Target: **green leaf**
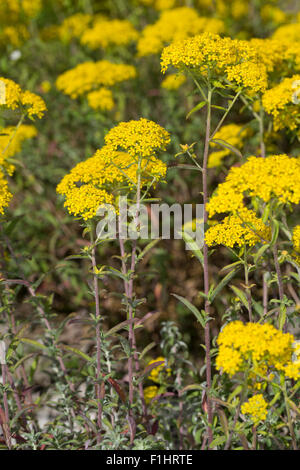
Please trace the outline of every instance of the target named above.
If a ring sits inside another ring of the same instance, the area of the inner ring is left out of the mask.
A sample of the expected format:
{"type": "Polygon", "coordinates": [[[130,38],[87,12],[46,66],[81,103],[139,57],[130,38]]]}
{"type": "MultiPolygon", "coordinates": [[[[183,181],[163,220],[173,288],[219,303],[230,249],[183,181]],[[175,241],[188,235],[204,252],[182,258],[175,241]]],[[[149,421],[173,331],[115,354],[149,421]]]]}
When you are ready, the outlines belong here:
{"type": "Polygon", "coordinates": [[[234,286],[230,286],[231,288],[237,296],[241,301],[246,308],[248,309],[249,307],[247,299],[244,293],[238,288],[234,286]]]}
{"type": "Polygon", "coordinates": [[[201,109],[207,104],[207,101],[202,101],[196,105],[186,116],[186,119],[188,119],[192,114],[201,109]]]}
{"type": "Polygon", "coordinates": [[[20,338],[20,342],[25,343],[31,345],[40,349],[46,350],[47,348],[46,346],[39,342],[28,338],[20,338]]]}
{"type": "Polygon", "coordinates": [[[258,260],[262,257],[265,252],[270,246],[269,244],[266,244],[260,247],[260,248],[254,256],[253,256],[255,264],[256,264],[258,260]]]}
{"type": "Polygon", "coordinates": [[[211,442],[211,443],[209,447],[209,448],[213,448],[217,446],[219,446],[225,443],[227,439],[226,438],[225,436],[220,436],[216,438],[211,442]]]}
{"type": "Polygon", "coordinates": [[[148,243],[147,245],[143,250],[138,256],[137,258],[137,262],[139,262],[154,246],[161,240],[159,239],[155,239],[148,243]]]}
{"type": "Polygon", "coordinates": [[[229,149],[232,153],[236,154],[239,158],[243,158],[243,156],[239,150],[233,146],[231,145],[227,142],[220,139],[213,139],[210,141],[219,145],[224,148],[229,149]]]}
{"type": "Polygon", "coordinates": [[[200,323],[203,328],[205,328],[205,321],[200,312],[193,304],[183,297],[176,294],[172,294],[172,295],[183,303],[195,316],[200,323]]]}
{"type": "Polygon", "coordinates": [[[209,301],[212,302],[213,302],[216,297],[220,292],[229,282],[234,276],[237,271],[238,270],[233,270],[227,274],[220,282],[212,292],[210,296],[209,297],[209,301]]]}
{"type": "Polygon", "coordinates": [[[277,220],[273,220],[273,226],[272,237],[271,241],[270,246],[271,247],[275,244],[278,238],[279,232],[279,222],[277,220]]]}
{"type": "Polygon", "coordinates": [[[185,242],[193,253],[203,266],[204,262],[204,259],[203,254],[201,250],[195,240],[186,232],[181,232],[182,237],[185,242]]]}
{"type": "Polygon", "coordinates": [[[92,358],[80,350],[76,348],[66,345],[61,345],[61,349],[72,352],[79,356],[88,362],[92,360],[92,358]]]}
{"type": "Polygon", "coordinates": [[[242,385],[238,385],[229,396],[228,399],[229,404],[233,399],[234,398],[238,395],[239,395],[242,390],[242,385]]]}
{"type": "Polygon", "coordinates": [[[140,359],[142,359],[152,348],[156,346],[156,343],[154,342],[152,342],[145,347],[140,355],[140,359]]]}

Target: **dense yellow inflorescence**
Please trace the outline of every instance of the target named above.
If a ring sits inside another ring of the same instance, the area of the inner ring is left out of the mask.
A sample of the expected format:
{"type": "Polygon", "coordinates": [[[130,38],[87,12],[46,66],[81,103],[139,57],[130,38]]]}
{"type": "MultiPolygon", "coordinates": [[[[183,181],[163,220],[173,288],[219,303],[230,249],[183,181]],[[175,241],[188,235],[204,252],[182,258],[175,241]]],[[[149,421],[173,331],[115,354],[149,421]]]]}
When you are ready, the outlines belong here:
{"type": "Polygon", "coordinates": [[[164,47],[174,41],[181,40],[206,31],[214,33],[220,33],[224,31],[223,21],[213,18],[200,17],[195,9],[187,7],[183,7],[163,12],[157,22],[152,25],[145,26],[137,45],[139,56],[143,56],[160,53],[164,47]]]}
{"type": "Polygon", "coordinates": [[[106,145],[95,152],[94,156],[76,165],[62,180],[57,187],[57,192],[65,196],[65,206],[71,214],[81,217],[86,220],[96,216],[98,208],[104,204],[114,204],[120,190],[130,191],[137,184],[139,168],[140,169],[141,187],[151,181],[164,178],[166,171],[166,164],[154,156],[157,150],[164,150],[169,140],[167,132],[157,124],[144,118],[138,121],[131,121],[119,124],[108,133],[105,139],[106,145]]]}
{"type": "Polygon", "coordinates": [[[246,402],[242,404],[241,408],[241,412],[245,415],[248,414],[253,422],[253,423],[256,427],[261,421],[265,421],[267,416],[268,410],[267,412],[268,405],[264,398],[262,394],[257,394],[252,397],[246,402]]]}
{"type": "Polygon", "coordinates": [[[171,373],[171,369],[170,368],[166,368],[166,360],[164,357],[160,356],[148,362],[147,367],[151,365],[152,364],[159,362],[163,362],[163,363],[152,369],[149,375],[149,379],[153,381],[154,382],[159,383],[161,380],[161,374],[165,372],[168,377],[171,373]]]}
{"type": "Polygon", "coordinates": [[[270,89],[265,92],[262,98],[263,105],[266,111],[273,116],[274,124],[274,130],[276,131],[280,129],[287,128],[292,131],[296,130],[299,137],[300,137],[300,109],[299,105],[300,99],[300,75],[294,75],[293,77],[284,79],[281,83],[270,89]]]}
{"type": "Polygon", "coordinates": [[[292,238],[294,251],[293,253],[293,257],[296,262],[300,267],[300,225],[298,225],[294,228],[293,232],[293,236],[292,238]]]}
{"type": "Polygon", "coordinates": [[[100,19],[102,20],[95,21],[92,27],[87,29],[81,37],[81,43],[87,46],[91,49],[106,48],[110,46],[124,46],[132,42],[138,41],[139,33],[128,20],[124,20],[112,19],[114,20],[100,19]]]}
{"type": "Polygon", "coordinates": [[[134,120],[120,123],[109,131],[105,138],[106,145],[113,150],[117,150],[121,149],[129,153],[133,157],[149,157],[153,155],[157,149],[165,150],[170,141],[170,136],[168,132],[155,122],[142,118],[137,121],[134,120]]]}
{"type": "Polygon", "coordinates": [[[95,109],[106,110],[113,109],[114,103],[112,92],[108,88],[125,81],[136,78],[136,70],[134,66],[123,64],[118,64],[112,63],[106,60],[95,62],[85,62],[76,66],[76,67],[65,72],[56,79],[56,86],[59,90],[68,95],[73,99],[75,99],[81,96],[87,95],[88,101],[91,107],[95,109]]]}
{"type": "Polygon", "coordinates": [[[4,209],[8,206],[12,196],[8,188],[8,184],[3,172],[0,169],[0,214],[4,214],[4,209]]]}
{"type": "Polygon", "coordinates": [[[300,203],[300,159],[296,158],[291,158],[286,155],[273,155],[266,158],[261,158],[252,156],[248,158],[247,162],[239,167],[232,167],[229,172],[224,182],[219,185],[216,192],[210,200],[207,207],[210,217],[217,213],[235,212],[240,210],[244,205],[244,195],[256,196],[265,202],[269,202],[273,198],[277,198],[280,202],[285,203],[289,202],[295,204],[300,203]]]}
{"type": "Polygon", "coordinates": [[[35,117],[42,118],[44,114],[47,109],[45,103],[41,97],[29,91],[23,91],[20,86],[13,81],[0,76],[0,86],[3,85],[3,90],[1,89],[1,96],[4,90],[4,94],[1,98],[1,105],[12,110],[19,109],[26,113],[31,118],[35,117]]]}
{"type": "Polygon", "coordinates": [[[277,40],[285,42],[288,41],[291,43],[294,43],[299,42],[300,38],[300,22],[296,23],[293,23],[280,26],[275,32],[274,32],[272,37],[277,40]]]}
{"type": "Polygon", "coordinates": [[[10,0],[8,1],[1,1],[0,6],[0,17],[1,23],[12,23],[16,22],[25,17],[32,18],[38,14],[41,9],[42,5],[42,0],[10,0]]]}
{"type": "Polygon", "coordinates": [[[99,109],[103,111],[108,111],[112,109],[115,105],[114,99],[113,98],[113,94],[111,90],[105,87],[101,87],[99,90],[93,91],[87,94],[88,104],[89,102],[90,107],[96,110],[99,109]]]}
{"type": "Polygon", "coordinates": [[[2,28],[0,28],[0,45],[5,45],[9,44],[15,47],[19,47],[20,46],[27,40],[28,40],[29,36],[28,28],[24,25],[20,24],[16,24],[12,25],[7,25],[2,28]]]}
{"type": "Polygon", "coordinates": [[[6,160],[12,157],[21,150],[22,144],[25,140],[33,138],[37,135],[37,130],[34,126],[30,125],[20,125],[17,129],[12,126],[0,129],[0,164],[11,176],[15,167],[6,160]]]}
{"type": "MultiPolygon", "coordinates": [[[[214,135],[214,139],[221,140],[229,144],[239,150],[241,150],[243,146],[245,138],[249,135],[249,129],[244,129],[242,125],[232,123],[227,125],[222,126],[218,132],[214,135]]],[[[223,149],[210,153],[208,163],[208,167],[211,168],[218,166],[222,164],[224,158],[233,152],[228,148],[223,149]]],[[[215,148],[218,144],[211,142],[211,147],[215,148]]]]}
{"type": "Polygon", "coordinates": [[[57,36],[64,42],[70,42],[73,38],[80,39],[87,29],[93,20],[93,15],[81,13],[77,13],[73,15],[64,19],[60,26],[57,27],[57,36]]]}
{"type": "Polygon", "coordinates": [[[161,58],[161,68],[164,73],[171,65],[179,69],[183,69],[187,68],[196,71],[206,77],[210,74],[210,78],[217,78],[222,81],[226,80],[230,82],[234,85],[244,87],[253,93],[266,91],[267,83],[267,71],[265,66],[261,61],[259,56],[257,50],[246,41],[233,40],[227,37],[222,39],[218,34],[204,33],[189,39],[174,42],[163,50],[161,58]]]}
{"type": "Polygon", "coordinates": [[[255,374],[258,366],[268,371],[278,371],[283,373],[285,377],[297,380],[300,376],[300,361],[294,361],[295,347],[295,338],[289,333],[283,333],[272,325],[268,324],[250,323],[244,324],[240,321],[235,321],[226,325],[220,333],[217,340],[219,348],[218,354],[216,360],[216,366],[218,370],[222,370],[231,376],[235,374],[247,370],[250,366],[255,374]]]}
{"type": "Polygon", "coordinates": [[[144,397],[146,404],[149,404],[152,400],[158,393],[159,388],[156,386],[149,386],[144,388],[144,397]]]}
{"type": "Polygon", "coordinates": [[[214,225],[207,230],[205,234],[205,240],[208,246],[219,245],[223,245],[232,248],[236,245],[240,247],[247,245],[252,246],[259,242],[265,242],[271,239],[271,229],[263,223],[263,221],[256,216],[255,212],[246,208],[241,208],[237,214],[233,214],[223,219],[223,221],[214,225]]]}

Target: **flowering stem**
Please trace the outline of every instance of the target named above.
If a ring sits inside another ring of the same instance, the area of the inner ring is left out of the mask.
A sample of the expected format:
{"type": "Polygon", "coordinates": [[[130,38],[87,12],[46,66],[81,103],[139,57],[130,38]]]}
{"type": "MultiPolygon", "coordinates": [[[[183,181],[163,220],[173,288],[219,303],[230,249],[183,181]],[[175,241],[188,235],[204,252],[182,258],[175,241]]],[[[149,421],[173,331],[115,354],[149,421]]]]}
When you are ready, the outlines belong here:
{"type": "MultiPolygon", "coordinates": [[[[129,336],[130,350],[134,353],[130,355],[128,362],[129,390],[129,403],[132,407],[134,390],[133,377],[133,360],[134,358],[136,372],[138,373],[140,369],[138,355],[136,345],[136,341],[134,329],[134,310],[132,305],[133,297],[133,285],[136,263],[137,240],[135,239],[132,244],[131,261],[130,269],[131,273],[127,288],[125,287],[125,293],[127,289],[127,293],[129,304],[129,309],[128,313],[130,322],[129,327],[129,336]]],[[[141,196],[141,160],[139,157],[138,165],[136,199],[136,211],[134,220],[137,231],[139,226],[139,216],[141,196]]],[[[139,391],[143,412],[146,416],[146,407],[145,403],[142,382],[139,385],[139,391]]],[[[123,249],[123,255],[125,255],[124,247],[123,249]]],[[[122,263],[123,268],[124,270],[124,266],[122,263]]]]}
{"type": "MultiPolygon", "coordinates": [[[[207,175],[207,168],[209,152],[209,146],[211,126],[211,104],[212,92],[209,87],[208,94],[207,115],[205,141],[202,170],[203,198],[204,212],[204,224],[206,224],[208,219],[207,206],[208,198],[207,175]]],[[[211,368],[210,345],[210,325],[208,321],[205,325],[205,344],[206,366],[207,397],[207,405],[208,425],[207,429],[208,439],[208,445],[210,445],[213,439],[212,427],[213,421],[212,404],[210,396],[211,384],[211,368]]],[[[205,313],[208,318],[209,315],[209,300],[208,302],[209,289],[208,254],[208,247],[204,238],[203,253],[204,286],[205,302],[205,313]]]]}
{"type": "MultiPolygon", "coordinates": [[[[120,238],[119,239],[121,256],[122,260],[122,272],[125,277],[127,276],[127,271],[125,259],[126,255],[125,248],[124,239],[120,238]]],[[[139,392],[140,398],[142,405],[143,413],[146,417],[147,411],[147,409],[145,401],[144,396],[143,386],[142,383],[139,383],[139,392]]],[[[136,349],[135,335],[133,336],[134,340],[134,349],[135,369],[138,375],[139,371],[140,373],[140,367],[139,363],[138,356],[136,349]]],[[[124,281],[124,286],[125,294],[128,298],[128,282],[125,278],[124,281]]]]}
{"type": "Polygon", "coordinates": [[[91,239],[92,247],[91,256],[93,271],[93,278],[94,292],[96,315],[96,383],[97,411],[97,423],[98,429],[97,440],[98,444],[101,440],[102,418],[101,388],[100,381],[102,376],[101,371],[101,344],[100,321],[100,306],[99,291],[98,280],[96,272],[97,267],[96,258],[96,249],[93,238],[93,233],[91,228],[91,239]]]}

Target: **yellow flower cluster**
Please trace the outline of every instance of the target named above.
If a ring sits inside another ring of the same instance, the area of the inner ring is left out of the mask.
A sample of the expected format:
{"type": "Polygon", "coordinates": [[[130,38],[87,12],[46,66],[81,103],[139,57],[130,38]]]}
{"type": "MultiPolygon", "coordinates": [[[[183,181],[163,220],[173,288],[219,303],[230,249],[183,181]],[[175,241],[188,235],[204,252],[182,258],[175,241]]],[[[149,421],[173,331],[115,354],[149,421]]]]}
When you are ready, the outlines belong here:
{"type": "Polygon", "coordinates": [[[258,38],[252,38],[249,42],[250,45],[257,50],[259,56],[261,61],[265,65],[268,72],[278,71],[282,69],[285,59],[288,59],[289,57],[287,53],[290,44],[276,39],[272,39],[268,38],[264,39],[258,38]]]}
{"type": "Polygon", "coordinates": [[[280,129],[287,128],[291,130],[298,130],[298,136],[300,137],[299,127],[300,119],[300,110],[299,106],[300,96],[300,75],[294,75],[293,77],[284,79],[280,84],[266,91],[262,98],[263,105],[266,111],[273,116],[274,122],[274,129],[275,131],[280,129]]]}
{"type": "Polygon", "coordinates": [[[74,38],[78,39],[81,38],[93,20],[93,15],[81,13],[77,13],[69,17],[65,18],[61,25],[57,26],[57,34],[63,42],[70,42],[74,38]]]}
{"type": "Polygon", "coordinates": [[[76,67],[65,72],[57,78],[56,83],[57,88],[74,99],[87,94],[89,103],[94,109],[110,110],[114,106],[112,94],[107,88],[115,85],[124,81],[132,79],[136,77],[136,70],[134,66],[123,64],[118,64],[112,63],[106,60],[95,62],[85,62],[76,66],[76,67]]]}
{"type": "Polygon", "coordinates": [[[293,23],[280,26],[275,32],[274,32],[272,37],[277,40],[285,42],[289,41],[291,43],[299,42],[300,38],[300,22],[296,23],[293,23]]]}
{"type": "Polygon", "coordinates": [[[99,90],[93,91],[87,94],[88,104],[89,102],[90,107],[96,110],[98,109],[103,111],[107,111],[111,110],[114,106],[115,105],[112,92],[110,89],[103,87],[102,86],[99,90]]]}
{"type": "Polygon", "coordinates": [[[293,249],[294,247],[293,257],[296,262],[296,263],[300,265],[300,225],[298,225],[294,228],[293,233],[293,239],[292,237],[293,243],[293,249]]]}
{"type": "Polygon", "coordinates": [[[147,386],[149,387],[145,387],[144,392],[144,397],[146,404],[149,404],[151,401],[158,393],[159,388],[156,386],[147,386]]]}
{"type": "Polygon", "coordinates": [[[252,397],[246,402],[242,404],[241,408],[241,412],[244,414],[249,414],[252,420],[254,425],[257,426],[260,422],[261,421],[265,421],[267,416],[268,410],[267,412],[268,405],[264,398],[262,394],[257,394],[252,397]]]}
{"type": "Polygon", "coordinates": [[[164,73],[170,65],[183,70],[187,67],[196,71],[207,78],[208,70],[212,78],[216,78],[223,81],[226,80],[236,85],[248,88],[252,92],[258,92],[265,91],[267,84],[267,73],[265,65],[262,63],[256,49],[245,41],[233,40],[227,37],[223,38],[216,34],[208,33],[204,33],[182,41],[176,41],[163,50],[161,58],[161,68],[164,73]]]}
{"type": "Polygon", "coordinates": [[[125,187],[131,188],[137,183],[139,165],[141,172],[141,185],[145,185],[149,181],[158,180],[164,177],[166,173],[166,165],[160,160],[154,156],[156,150],[165,148],[165,130],[153,122],[144,120],[121,123],[111,130],[106,137],[106,145],[96,152],[94,156],[76,165],[69,174],[64,177],[57,187],[57,192],[65,196],[65,206],[71,214],[82,217],[86,220],[95,216],[99,207],[104,204],[114,204],[118,191],[125,187]],[[122,138],[125,127],[129,129],[127,138],[122,138]],[[147,151],[151,148],[148,143],[153,141],[151,152],[147,151]],[[159,144],[159,129],[162,136],[159,144]],[[144,138],[145,144],[141,144],[144,138]],[[135,150],[141,149],[140,153],[135,150]],[[121,146],[122,151],[118,150],[121,146]]]}
{"type": "Polygon", "coordinates": [[[10,44],[15,47],[18,47],[26,41],[29,37],[29,33],[27,27],[21,24],[17,24],[19,25],[10,25],[6,26],[1,29],[0,30],[0,44],[5,45],[10,44]]]}
{"type": "Polygon", "coordinates": [[[42,5],[42,0],[9,0],[9,1],[0,1],[0,45],[6,45],[10,44],[15,47],[18,47],[29,38],[28,22],[39,13],[42,5]]]}
{"type": "Polygon", "coordinates": [[[137,121],[134,120],[126,122],[122,122],[115,127],[111,129],[105,137],[106,146],[114,150],[120,150],[125,151],[134,158],[139,157],[150,157],[154,154],[156,150],[165,150],[170,141],[170,135],[166,130],[156,123],[141,117],[141,119],[137,121]]]}
{"type": "Polygon", "coordinates": [[[13,81],[2,77],[0,77],[0,82],[1,92],[3,92],[3,96],[0,96],[0,103],[5,107],[14,110],[18,108],[25,112],[31,118],[35,117],[42,118],[42,117],[47,109],[45,103],[41,97],[29,91],[23,91],[20,86],[13,81]]]}
{"type": "Polygon", "coordinates": [[[293,233],[293,241],[294,249],[300,253],[300,225],[298,225],[294,228],[293,233]]]}
{"type": "MultiPolygon", "coordinates": [[[[240,125],[232,123],[227,125],[222,126],[218,132],[214,135],[214,139],[222,140],[223,141],[240,150],[243,146],[244,140],[249,134],[249,130],[245,129],[240,125]]],[[[229,148],[223,149],[215,152],[211,152],[209,156],[208,167],[211,168],[218,166],[222,164],[224,158],[232,153],[229,148]]],[[[218,145],[212,141],[211,147],[215,147],[218,145]]]]}
{"type": "Polygon", "coordinates": [[[266,158],[249,157],[246,163],[238,167],[232,167],[229,172],[224,183],[222,183],[218,186],[217,191],[210,200],[207,207],[210,217],[217,213],[235,212],[241,210],[244,206],[244,195],[257,196],[265,202],[269,201],[273,198],[277,198],[280,202],[298,204],[300,200],[300,159],[296,158],[291,158],[286,155],[273,155],[266,158]]]}
{"type": "Polygon", "coordinates": [[[171,368],[166,368],[166,360],[165,358],[160,356],[148,362],[147,367],[157,362],[163,362],[163,364],[157,366],[152,369],[149,375],[149,379],[153,381],[154,382],[158,383],[162,380],[160,378],[162,373],[165,372],[169,377],[171,373],[171,368]]]}
{"type": "Polygon", "coordinates": [[[17,129],[12,126],[0,129],[0,165],[5,168],[9,175],[13,175],[12,174],[14,170],[14,166],[6,161],[12,157],[21,150],[22,143],[26,140],[34,137],[37,135],[37,131],[35,127],[31,125],[21,125],[17,129]]]}
{"type": "Polygon", "coordinates": [[[269,240],[271,236],[271,229],[263,223],[263,221],[256,216],[255,212],[244,207],[239,210],[238,214],[233,214],[223,219],[223,221],[214,225],[207,230],[205,236],[205,240],[208,246],[217,245],[222,245],[233,248],[236,245],[240,247],[247,245],[252,246],[259,242],[269,240]]]}
{"type": "Polygon", "coordinates": [[[7,22],[12,23],[16,22],[25,17],[32,18],[36,16],[39,12],[41,8],[42,4],[42,0],[10,0],[8,1],[2,1],[0,4],[0,17],[1,23],[7,22]]]}
{"type": "Polygon", "coordinates": [[[247,16],[249,13],[249,2],[246,0],[232,0],[229,2],[226,0],[216,0],[216,12],[217,12],[219,16],[232,18],[236,20],[240,19],[243,17],[247,16]]]}
{"type": "Polygon", "coordinates": [[[94,22],[93,26],[85,31],[81,38],[81,43],[87,46],[91,49],[106,48],[113,45],[120,46],[124,46],[132,42],[137,41],[139,34],[133,26],[128,20],[117,20],[119,19],[108,20],[103,18],[94,22]]]}
{"type": "Polygon", "coordinates": [[[186,77],[182,74],[169,74],[162,82],[161,84],[162,88],[166,89],[170,91],[176,90],[181,87],[180,86],[186,82],[186,77]]]}
{"type": "Polygon", "coordinates": [[[231,376],[241,371],[245,371],[250,365],[253,366],[253,372],[257,371],[257,365],[264,367],[268,370],[275,370],[283,372],[286,377],[296,379],[300,378],[300,363],[293,361],[293,356],[295,352],[294,337],[289,333],[283,333],[272,325],[268,324],[250,323],[244,324],[240,321],[235,321],[226,325],[220,333],[217,340],[219,348],[218,354],[216,360],[216,366],[218,370],[222,370],[231,376]]]}
{"type": "Polygon", "coordinates": [[[187,7],[182,7],[169,10],[163,12],[157,22],[152,25],[147,25],[142,32],[142,33],[137,45],[139,56],[144,56],[152,54],[160,53],[164,47],[173,41],[182,40],[200,33],[205,32],[220,33],[224,31],[223,21],[213,18],[200,17],[195,9],[187,7]]]}
{"type": "Polygon", "coordinates": [[[277,7],[273,5],[265,5],[261,8],[260,13],[260,15],[262,19],[265,23],[270,22],[274,24],[275,25],[279,25],[285,23],[287,20],[287,15],[284,11],[277,7]]]}
{"type": "Polygon", "coordinates": [[[12,196],[12,195],[8,189],[8,184],[6,179],[2,171],[0,169],[0,214],[3,214],[5,209],[8,205],[12,196]]]}

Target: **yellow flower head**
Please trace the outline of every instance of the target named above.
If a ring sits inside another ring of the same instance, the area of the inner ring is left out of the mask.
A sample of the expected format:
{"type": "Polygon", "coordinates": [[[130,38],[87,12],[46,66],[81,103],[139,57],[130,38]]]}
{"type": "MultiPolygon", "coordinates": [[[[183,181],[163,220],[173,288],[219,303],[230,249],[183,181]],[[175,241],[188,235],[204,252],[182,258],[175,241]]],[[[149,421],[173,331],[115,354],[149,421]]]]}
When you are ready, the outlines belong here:
{"type": "Polygon", "coordinates": [[[12,174],[14,170],[14,165],[10,164],[7,160],[12,157],[21,150],[22,144],[25,140],[33,138],[37,135],[37,131],[35,127],[31,125],[20,125],[17,129],[12,126],[4,128],[0,130],[0,165],[5,168],[9,175],[13,175],[12,174]]]}
{"type": "Polygon", "coordinates": [[[101,19],[96,21],[91,28],[86,30],[82,36],[81,41],[82,45],[87,45],[90,49],[105,48],[113,45],[118,46],[124,46],[137,40],[139,35],[131,23],[127,20],[120,20],[116,19],[112,20],[101,19]]]}
{"type": "Polygon", "coordinates": [[[96,62],[85,62],[67,71],[58,77],[56,83],[57,89],[74,99],[84,95],[88,94],[88,102],[93,109],[111,110],[114,104],[112,93],[107,88],[136,77],[136,70],[134,66],[123,64],[115,64],[105,60],[96,62]]]}
{"type": "Polygon", "coordinates": [[[143,120],[121,123],[110,131],[105,139],[107,145],[96,151],[94,156],[76,165],[62,180],[57,187],[57,192],[65,196],[65,205],[70,213],[88,219],[96,216],[98,208],[104,204],[114,204],[119,191],[129,191],[137,184],[139,167],[141,172],[141,187],[154,179],[158,180],[164,177],[166,173],[166,164],[154,156],[155,150],[163,149],[167,142],[166,137],[168,133],[158,125],[151,121],[144,120],[147,123],[143,126],[138,124],[143,120]],[[137,153],[138,148],[142,152],[144,148],[144,153],[137,153]]]}
{"type": "Polygon", "coordinates": [[[244,195],[256,196],[265,202],[269,202],[273,197],[284,203],[289,202],[295,204],[300,203],[300,160],[297,158],[290,158],[286,155],[273,155],[266,158],[261,158],[252,156],[248,158],[247,162],[239,167],[232,167],[229,172],[224,183],[222,183],[218,186],[217,191],[212,197],[208,204],[208,211],[211,218],[215,213],[238,212],[244,205],[244,195]],[[264,184],[260,184],[263,179],[264,184]]]}
{"type": "Polygon", "coordinates": [[[151,370],[150,374],[149,375],[149,379],[153,381],[154,382],[158,383],[162,380],[160,378],[162,373],[166,372],[165,373],[169,376],[171,375],[171,370],[170,368],[166,368],[166,360],[165,358],[160,356],[150,361],[147,365],[148,366],[157,362],[163,362],[163,364],[159,365],[151,370]]]}
{"type": "Polygon", "coordinates": [[[74,38],[80,39],[85,32],[92,21],[93,16],[89,14],[77,13],[73,15],[64,19],[64,20],[60,26],[58,26],[57,31],[59,38],[64,42],[70,42],[74,38]]]}
{"type": "Polygon", "coordinates": [[[13,81],[2,77],[0,78],[1,104],[5,107],[13,110],[20,109],[26,112],[29,117],[36,117],[41,118],[44,114],[47,109],[45,103],[41,97],[29,91],[23,91],[20,86],[13,81]]]}
{"type": "Polygon", "coordinates": [[[264,399],[262,394],[257,394],[252,397],[246,402],[242,404],[241,408],[241,412],[244,414],[249,414],[254,425],[258,425],[261,421],[265,421],[267,416],[267,409],[268,405],[266,401],[264,399]]]}
{"type": "Polygon", "coordinates": [[[208,229],[205,235],[205,239],[208,246],[217,245],[222,245],[233,248],[236,245],[240,247],[247,245],[252,246],[260,242],[265,242],[271,239],[271,229],[263,223],[263,221],[256,216],[255,212],[244,207],[239,210],[237,214],[233,214],[223,219],[223,221],[214,225],[208,229]]]}
{"type": "Polygon", "coordinates": [[[156,386],[147,386],[149,387],[145,387],[144,392],[144,397],[146,404],[149,404],[151,401],[158,393],[159,388],[156,386]]]}
{"type": "Polygon", "coordinates": [[[163,12],[157,22],[152,25],[147,25],[142,32],[142,33],[137,45],[139,56],[143,56],[160,53],[164,47],[173,41],[182,40],[200,33],[206,32],[219,33],[224,32],[224,25],[221,20],[213,18],[200,17],[195,9],[187,7],[180,7],[163,12]]]}
{"type": "Polygon", "coordinates": [[[0,169],[0,214],[4,214],[4,209],[8,206],[10,201],[12,197],[12,195],[8,189],[8,184],[2,171],[0,169]]]}
{"type": "Polygon", "coordinates": [[[264,91],[267,86],[267,73],[265,65],[263,65],[255,48],[245,41],[233,40],[227,37],[222,39],[218,34],[204,33],[185,40],[176,41],[164,49],[161,56],[161,68],[164,73],[170,65],[180,69],[188,68],[194,70],[207,78],[208,70],[212,78],[216,78],[224,80],[224,77],[235,86],[245,87],[254,93],[264,91]]]}
{"type": "Polygon", "coordinates": [[[108,111],[112,109],[115,105],[112,92],[108,88],[102,87],[98,90],[90,92],[87,96],[88,102],[91,108],[96,109],[98,109],[104,111],[108,111]]]}
{"type": "Polygon", "coordinates": [[[283,333],[270,324],[249,323],[244,324],[240,321],[235,321],[227,324],[219,334],[217,341],[219,348],[218,354],[216,360],[216,366],[218,370],[222,370],[231,376],[239,372],[245,371],[251,364],[253,374],[263,370],[265,376],[268,371],[275,370],[283,372],[286,377],[290,378],[291,374],[295,374],[296,369],[295,364],[297,365],[297,373],[299,378],[300,365],[293,361],[294,349],[294,336],[288,333],[283,333]]]}
{"type": "Polygon", "coordinates": [[[155,154],[156,150],[165,150],[170,141],[170,135],[166,130],[156,123],[142,117],[141,119],[136,121],[134,120],[121,123],[109,131],[105,138],[106,145],[114,150],[120,149],[127,152],[134,157],[149,157],[155,154]]]}
{"type": "Polygon", "coordinates": [[[293,77],[284,79],[280,84],[266,91],[262,98],[263,105],[266,111],[273,116],[274,122],[274,129],[275,131],[280,129],[287,128],[292,131],[297,130],[300,137],[300,128],[299,124],[300,116],[300,109],[299,105],[300,95],[300,75],[294,75],[293,77]]]}

